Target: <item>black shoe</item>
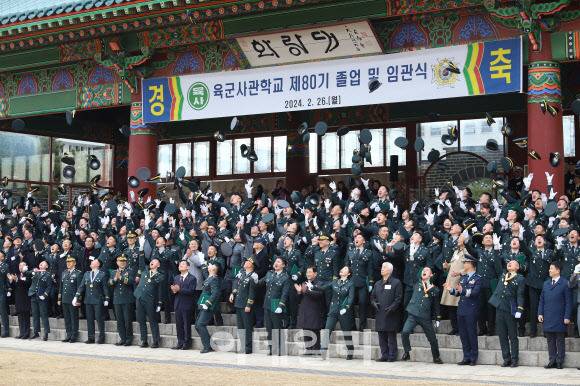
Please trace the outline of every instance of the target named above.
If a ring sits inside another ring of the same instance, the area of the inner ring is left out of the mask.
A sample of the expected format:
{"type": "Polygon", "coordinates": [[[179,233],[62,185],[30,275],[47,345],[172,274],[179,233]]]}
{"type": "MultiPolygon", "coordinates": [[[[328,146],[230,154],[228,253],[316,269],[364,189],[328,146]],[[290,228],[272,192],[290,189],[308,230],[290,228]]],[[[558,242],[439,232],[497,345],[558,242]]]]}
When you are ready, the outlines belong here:
{"type": "Polygon", "coordinates": [[[205,348],[201,350],[200,353],[201,354],[209,353],[215,351],[211,348],[207,349],[208,348],[205,348]]]}
{"type": "Polygon", "coordinates": [[[476,366],[476,361],[472,361],[468,364],[471,366],[476,366]]]}
{"type": "Polygon", "coordinates": [[[453,336],[453,335],[457,335],[458,333],[458,331],[454,330],[453,330],[449,332],[448,335],[453,336]]]}
{"type": "Polygon", "coordinates": [[[524,337],[525,335],[525,331],[523,330],[519,330],[518,333],[518,337],[524,337]]]}
{"type": "Polygon", "coordinates": [[[182,350],[184,346],[182,345],[177,345],[171,348],[173,350],[182,350]]]}
{"type": "Polygon", "coordinates": [[[548,364],[544,366],[545,369],[549,369],[554,368],[556,367],[556,363],[554,362],[549,362],[548,364]]]}
{"type": "Polygon", "coordinates": [[[433,363],[438,364],[443,364],[443,363],[440,357],[435,358],[433,359],[433,363]]]}
{"type": "Polygon", "coordinates": [[[410,354],[408,352],[404,352],[404,353],[401,358],[401,360],[406,361],[410,360],[410,354]]]}
{"type": "Polygon", "coordinates": [[[19,335],[20,336],[16,336],[15,339],[23,339],[23,336],[19,335]]]}
{"type": "Polygon", "coordinates": [[[159,343],[155,342],[149,347],[153,349],[159,348],[159,343]]]}
{"type": "Polygon", "coordinates": [[[132,345],[132,344],[131,340],[126,340],[128,341],[125,341],[123,345],[127,347],[132,345]]]}
{"type": "Polygon", "coordinates": [[[5,338],[9,337],[9,333],[7,332],[5,333],[0,336],[1,338],[5,338]]]}
{"type": "Polygon", "coordinates": [[[490,337],[495,335],[493,331],[489,331],[486,335],[486,336],[490,337]]]}
{"type": "Polygon", "coordinates": [[[66,339],[61,340],[61,342],[66,343],[66,342],[70,342],[70,338],[66,338],[66,339]]]}
{"type": "Polygon", "coordinates": [[[96,343],[99,344],[104,344],[105,342],[105,338],[99,338],[96,343]]]}
{"type": "Polygon", "coordinates": [[[381,358],[378,358],[374,361],[379,362],[386,362],[388,361],[387,358],[379,357],[381,358]]]}
{"type": "Polygon", "coordinates": [[[70,343],[76,343],[77,341],[77,340],[75,337],[74,339],[70,339],[69,342],[70,343]]]}
{"type": "Polygon", "coordinates": [[[518,366],[518,361],[512,361],[510,366],[513,368],[519,367],[518,366]]]}
{"type": "Polygon", "coordinates": [[[559,369],[563,369],[563,363],[557,363],[556,368],[559,369]]]}
{"type": "Polygon", "coordinates": [[[115,346],[120,346],[124,345],[124,342],[123,341],[119,341],[115,343],[115,346]]]}
{"type": "Polygon", "coordinates": [[[42,339],[43,341],[47,341],[48,339],[48,335],[46,334],[44,334],[42,339]]]}
{"type": "Polygon", "coordinates": [[[87,339],[85,342],[85,344],[94,344],[95,342],[95,340],[93,339],[87,339]]]}
{"type": "Polygon", "coordinates": [[[165,322],[163,323],[167,324],[171,324],[171,317],[167,317],[166,319],[165,317],[165,322]]]}
{"type": "Polygon", "coordinates": [[[457,364],[461,366],[466,365],[468,365],[472,362],[465,360],[463,360],[457,363],[457,364]]]}
{"type": "Polygon", "coordinates": [[[390,358],[386,360],[388,361],[386,362],[396,362],[396,359],[394,358],[390,358]]]}
{"type": "Polygon", "coordinates": [[[532,338],[536,338],[537,337],[537,333],[530,333],[529,337],[532,338]]]}
{"type": "Polygon", "coordinates": [[[347,354],[346,359],[347,360],[352,360],[353,358],[353,354],[347,354]]]}
{"type": "Polygon", "coordinates": [[[142,348],[146,348],[148,347],[148,343],[146,342],[142,342],[140,346],[142,348]]]}
{"type": "Polygon", "coordinates": [[[485,331],[480,331],[478,334],[478,336],[483,336],[487,335],[487,332],[485,331]]]}
{"type": "Polygon", "coordinates": [[[34,333],[33,335],[28,338],[28,339],[32,339],[30,340],[38,338],[40,335],[38,333],[34,333]]]}
{"type": "Polygon", "coordinates": [[[511,363],[511,361],[504,361],[502,365],[500,366],[503,367],[510,367],[511,363]]]}
{"type": "Polygon", "coordinates": [[[245,352],[245,354],[252,354],[253,351],[250,349],[246,349],[245,352]]]}

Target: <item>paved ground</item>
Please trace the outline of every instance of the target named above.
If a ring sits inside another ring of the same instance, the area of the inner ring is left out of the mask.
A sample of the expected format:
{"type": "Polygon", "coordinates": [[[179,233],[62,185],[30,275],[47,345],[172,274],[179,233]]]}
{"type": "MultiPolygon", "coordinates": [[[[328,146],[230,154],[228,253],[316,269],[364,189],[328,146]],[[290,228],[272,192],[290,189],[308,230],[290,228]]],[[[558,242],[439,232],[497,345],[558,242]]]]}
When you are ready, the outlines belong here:
{"type": "Polygon", "coordinates": [[[168,349],[141,349],[137,347],[118,347],[111,345],[100,345],[70,344],[57,342],[23,341],[11,339],[0,339],[0,384],[109,385],[122,383],[143,385],[164,383],[195,384],[212,384],[228,382],[251,384],[298,384],[302,385],[327,384],[345,385],[354,383],[367,385],[391,383],[407,385],[416,384],[445,385],[454,383],[469,384],[580,384],[580,371],[574,369],[552,370],[530,367],[520,367],[515,369],[492,366],[460,367],[454,364],[441,365],[414,363],[378,363],[359,360],[347,361],[338,358],[324,361],[319,358],[291,357],[270,357],[259,354],[249,355],[226,353],[201,354],[197,351],[175,351],[168,349]]]}

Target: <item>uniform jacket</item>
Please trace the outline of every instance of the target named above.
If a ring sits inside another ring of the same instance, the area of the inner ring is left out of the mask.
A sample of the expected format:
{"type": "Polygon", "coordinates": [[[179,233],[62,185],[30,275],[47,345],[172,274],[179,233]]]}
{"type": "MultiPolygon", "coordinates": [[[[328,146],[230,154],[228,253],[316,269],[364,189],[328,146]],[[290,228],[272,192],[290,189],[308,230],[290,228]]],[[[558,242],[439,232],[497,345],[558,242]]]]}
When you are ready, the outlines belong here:
{"type": "Polygon", "coordinates": [[[251,275],[255,272],[247,272],[244,270],[240,270],[236,276],[233,282],[233,293],[235,297],[234,303],[234,307],[238,308],[253,307],[255,299],[255,282],[251,275]]]}
{"type": "Polygon", "coordinates": [[[507,272],[501,276],[497,286],[489,301],[497,310],[500,310],[508,313],[515,314],[515,312],[523,312],[524,308],[525,280],[523,276],[519,274],[517,274],[510,279],[510,277],[507,272]]]}
{"type": "Polygon", "coordinates": [[[263,308],[274,312],[277,307],[282,308],[283,312],[287,311],[288,300],[291,281],[287,273],[285,272],[276,273],[275,271],[269,271],[265,278],[261,279],[260,282],[266,284],[266,295],[265,293],[263,308]]]}
{"type": "Polygon", "coordinates": [[[75,296],[81,283],[83,279],[84,273],[79,270],[75,268],[72,270],[66,270],[61,273],[60,289],[58,297],[61,302],[70,304],[75,296]]]}
{"type": "Polygon", "coordinates": [[[115,270],[111,270],[109,274],[109,280],[108,284],[113,290],[113,304],[132,304],[136,301],[133,293],[135,278],[135,271],[131,268],[127,267],[124,269],[119,271],[119,269],[115,270]],[[115,277],[118,270],[120,273],[120,279],[115,281],[115,277]]]}
{"type": "Polygon", "coordinates": [[[150,305],[161,305],[163,300],[163,291],[166,284],[164,275],[158,271],[154,273],[148,269],[146,269],[141,276],[138,286],[134,291],[134,297],[138,300],[142,301],[150,305]]]}
{"type": "Polygon", "coordinates": [[[91,281],[93,271],[85,272],[83,278],[75,296],[80,300],[84,297],[84,304],[100,304],[109,299],[109,292],[105,271],[99,270],[94,277],[94,280],[91,281]]]}
{"type": "Polygon", "coordinates": [[[469,315],[477,315],[479,308],[479,301],[480,291],[482,287],[482,277],[477,273],[473,273],[470,278],[468,274],[466,274],[461,276],[459,283],[462,288],[461,292],[456,291],[454,287],[450,290],[450,294],[460,298],[458,305],[457,314],[462,316],[469,315]]]}
{"type": "Polygon", "coordinates": [[[554,252],[550,249],[545,249],[540,251],[534,247],[531,249],[531,253],[527,257],[527,263],[526,261],[527,272],[525,284],[530,287],[538,289],[542,289],[544,285],[544,281],[549,277],[549,267],[554,258],[554,252]]]}
{"type": "Polygon", "coordinates": [[[412,255],[410,246],[406,246],[403,250],[397,252],[397,254],[401,255],[404,260],[404,270],[403,283],[408,286],[413,286],[417,281],[423,268],[429,265],[430,261],[430,254],[428,249],[424,245],[419,245],[415,252],[412,255]]]}
{"type": "Polygon", "coordinates": [[[32,272],[28,271],[27,273],[31,280],[31,285],[28,291],[28,296],[33,298],[41,296],[45,296],[45,301],[48,301],[48,297],[52,290],[53,282],[52,275],[47,271],[40,271],[32,272]]]}
{"type": "Polygon", "coordinates": [[[202,286],[202,292],[200,297],[198,301],[199,306],[206,305],[208,309],[213,311],[216,310],[219,305],[219,299],[221,291],[221,279],[217,276],[208,276],[205,280],[202,286]]]}
{"type": "Polygon", "coordinates": [[[440,292],[438,288],[434,285],[429,289],[423,286],[422,279],[414,285],[412,296],[406,309],[407,313],[416,317],[426,320],[435,320],[440,319],[440,307],[439,296],[440,292]]]}
{"type": "Polygon", "coordinates": [[[340,316],[340,309],[346,309],[348,314],[352,315],[353,304],[355,293],[354,288],[355,288],[351,279],[344,280],[338,279],[328,283],[321,285],[322,290],[330,286],[332,289],[332,297],[329,310],[328,315],[340,316]]]}
{"type": "Polygon", "coordinates": [[[354,247],[347,251],[346,258],[346,265],[351,267],[352,273],[351,280],[353,281],[353,285],[358,288],[374,284],[372,253],[370,249],[363,248],[361,249],[354,247]]]}

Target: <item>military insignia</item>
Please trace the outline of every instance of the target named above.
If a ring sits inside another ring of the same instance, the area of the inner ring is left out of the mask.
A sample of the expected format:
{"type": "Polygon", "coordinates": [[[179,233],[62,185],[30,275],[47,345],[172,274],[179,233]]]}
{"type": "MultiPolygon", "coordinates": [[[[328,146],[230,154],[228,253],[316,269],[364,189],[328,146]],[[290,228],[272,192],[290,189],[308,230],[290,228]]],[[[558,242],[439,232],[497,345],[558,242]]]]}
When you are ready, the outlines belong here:
{"type": "Polygon", "coordinates": [[[88,287],[93,288],[93,284],[89,284],[91,285],[88,287]]]}
{"type": "Polygon", "coordinates": [[[432,66],[432,83],[441,88],[446,87],[453,87],[460,80],[460,76],[461,72],[457,65],[449,58],[438,59],[438,62],[432,66]]]}
{"type": "Polygon", "coordinates": [[[475,281],[473,278],[470,282],[469,280],[469,284],[473,285],[474,283],[475,285],[475,281]]]}

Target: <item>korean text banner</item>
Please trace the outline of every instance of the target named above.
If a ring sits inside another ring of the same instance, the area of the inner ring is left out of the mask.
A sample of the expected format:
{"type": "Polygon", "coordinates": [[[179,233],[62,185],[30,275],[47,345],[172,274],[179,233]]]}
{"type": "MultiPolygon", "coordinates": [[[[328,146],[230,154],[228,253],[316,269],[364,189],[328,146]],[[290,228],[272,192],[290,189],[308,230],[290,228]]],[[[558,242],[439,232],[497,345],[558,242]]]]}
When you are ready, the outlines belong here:
{"type": "Polygon", "coordinates": [[[522,92],[522,44],[520,38],[506,40],[474,43],[466,45],[349,59],[345,59],[227,72],[199,74],[164,78],[144,79],[142,83],[144,123],[164,122],[314,109],[449,98],[517,92],[522,92]]]}

